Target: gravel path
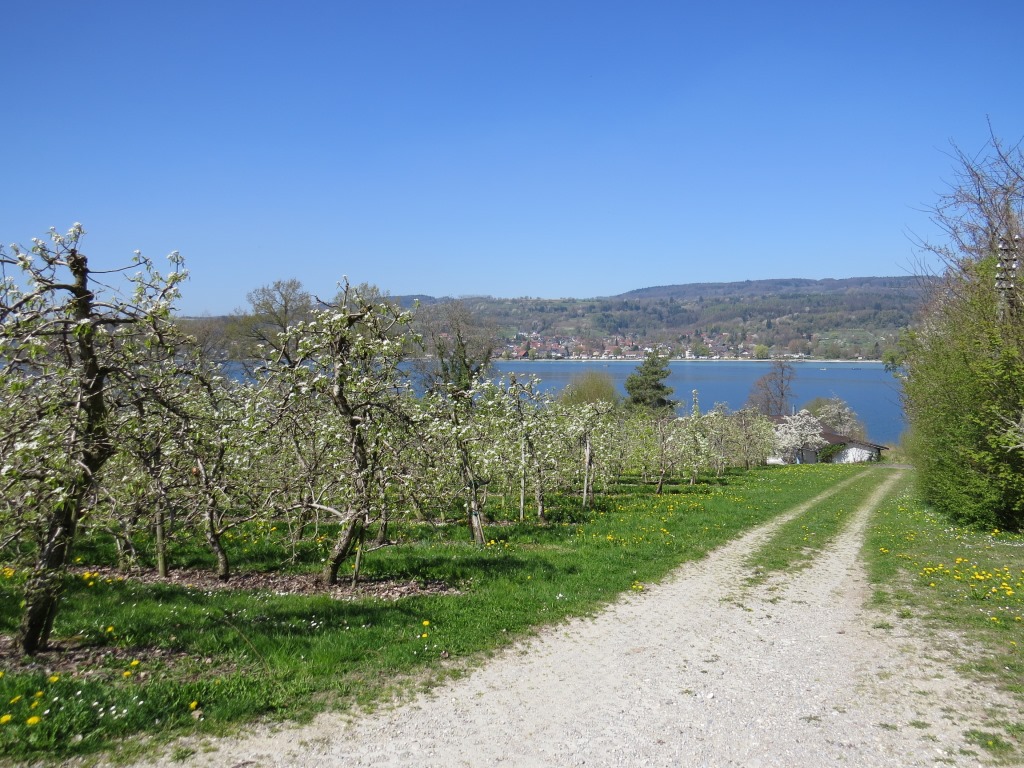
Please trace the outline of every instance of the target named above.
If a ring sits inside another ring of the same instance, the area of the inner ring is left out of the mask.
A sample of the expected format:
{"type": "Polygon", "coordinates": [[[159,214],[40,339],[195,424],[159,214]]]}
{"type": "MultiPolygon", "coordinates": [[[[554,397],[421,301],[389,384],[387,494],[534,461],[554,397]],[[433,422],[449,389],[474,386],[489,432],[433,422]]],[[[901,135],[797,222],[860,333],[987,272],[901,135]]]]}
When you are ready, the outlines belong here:
{"type": "Polygon", "coordinates": [[[965,729],[984,726],[985,708],[1010,701],[961,678],[932,649],[908,633],[909,621],[893,629],[872,628],[879,618],[863,607],[869,591],[858,559],[869,514],[902,472],[879,470],[880,486],[840,537],[809,567],[751,587],[744,561],[783,520],[768,524],[684,567],[669,580],[623,599],[596,617],[572,621],[519,644],[471,673],[393,709],[356,717],[327,713],[307,726],[263,728],[237,738],[214,741],[184,761],[188,766],[417,766],[781,766],[785,767],[979,765],[983,757],[962,739],[965,729]]]}

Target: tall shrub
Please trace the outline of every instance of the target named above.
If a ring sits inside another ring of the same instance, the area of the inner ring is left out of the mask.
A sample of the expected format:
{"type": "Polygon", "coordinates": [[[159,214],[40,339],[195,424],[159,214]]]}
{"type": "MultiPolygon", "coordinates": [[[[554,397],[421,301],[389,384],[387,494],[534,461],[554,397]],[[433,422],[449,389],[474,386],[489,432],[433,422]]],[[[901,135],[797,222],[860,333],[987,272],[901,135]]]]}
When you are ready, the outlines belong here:
{"type": "Polygon", "coordinates": [[[980,159],[958,151],[959,167],[956,181],[934,210],[934,219],[949,237],[946,243],[924,245],[941,258],[946,271],[922,314],[917,328],[902,341],[905,407],[911,426],[910,449],[924,497],[934,506],[959,522],[1019,529],[1024,525],[1024,453],[1013,449],[1014,435],[1008,427],[1024,410],[1024,313],[1016,268],[1020,248],[1024,207],[1024,160],[1018,148],[1007,152],[995,138],[980,159]]]}

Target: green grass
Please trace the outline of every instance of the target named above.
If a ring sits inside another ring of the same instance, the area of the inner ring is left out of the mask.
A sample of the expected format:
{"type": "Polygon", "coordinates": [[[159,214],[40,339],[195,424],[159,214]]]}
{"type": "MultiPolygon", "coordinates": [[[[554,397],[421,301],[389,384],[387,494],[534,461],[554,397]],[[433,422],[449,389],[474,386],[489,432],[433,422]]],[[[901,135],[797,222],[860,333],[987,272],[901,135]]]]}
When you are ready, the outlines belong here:
{"type": "Polygon", "coordinates": [[[760,582],[772,573],[790,571],[804,567],[842,531],[851,516],[864,502],[890,470],[851,468],[847,467],[847,472],[855,472],[836,485],[797,516],[781,525],[773,534],[746,562],[757,572],[750,582],[760,582]]]}
{"type": "MultiPolygon", "coordinates": [[[[942,649],[957,653],[960,671],[967,676],[994,685],[1024,702],[1024,536],[993,529],[981,531],[957,527],[932,512],[916,497],[909,472],[901,490],[888,498],[875,514],[865,545],[865,556],[874,590],[873,605],[886,613],[892,623],[914,619],[948,636],[950,632],[962,640],[958,648],[943,640],[942,649]]],[[[971,732],[968,739],[998,758],[1021,758],[1024,728],[1015,711],[1004,713],[1003,734],[971,732]]]]}
{"type": "MultiPolygon", "coordinates": [[[[323,709],[373,704],[435,683],[538,627],[593,612],[626,591],[641,591],[683,562],[696,559],[745,530],[815,496],[852,473],[847,467],[818,466],[763,469],[693,486],[673,485],[661,497],[639,484],[601,499],[598,507],[581,516],[577,501],[552,499],[552,525],[508,523],[489,526],[487,547],[470,546],[464,527],[404,524],[391,530],[403,544],[371,553],[365,563],[364,578],[438,581],[459,589],[458,595],[422,595],[396,600],[336,600],[324,595],[280,595],[269,591],[203,590],[168,584],[147,585],[88,572],[71,576],[54,632],[55,642],[90,652],[89,663],[62,672],[60,666],[29,671],[0,661],[0,756],[25,760],[102,753],[105,760],[126,759],[153,744],[187,733],[217,733],[258,717],[304,719],[323,709]]],[[[240,529],[228,545],[237,570],[318,570],[330,531],[292,559],[285,532],[265,526],[240,529]]],[[[0,569],[0,634],[13,635],[17,628],[20,572],[0,569]]],[[[113,563],[114,554],[108,542],[98,538],[82,542],[80,565],[90,570],[113,563]]],[[[195,542],[178,541],[172,563],[209,566],[210,559],[195,542]]]]}

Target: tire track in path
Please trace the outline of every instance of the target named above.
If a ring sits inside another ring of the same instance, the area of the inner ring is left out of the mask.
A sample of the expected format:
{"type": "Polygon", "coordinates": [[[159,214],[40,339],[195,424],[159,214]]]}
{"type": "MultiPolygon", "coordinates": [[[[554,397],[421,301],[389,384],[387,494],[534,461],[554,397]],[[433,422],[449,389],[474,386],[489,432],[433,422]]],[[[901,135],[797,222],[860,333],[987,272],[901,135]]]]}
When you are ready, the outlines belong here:
{"type": "MultiPolygon", "coordinates": [[[[964,691],[969,686],[980,703],[997,695],[964,682],[950,668],[925,656],[925,647],[913,637],[871,628],[872,617],[864,607],[868,586],[858,557],[870,515],[903,473],[894,470],[853,515],[846,529],[806,568],[749,586],[746,560],[780,524],[805,510],[826,493],[680,569],[668,581],[627,597],[593,618],[574,620],[519,643],[468,675],[394,708],[360,715],[324,714],[306,726],[262,727],[239,738],[213,741],[215,751],[191,755],[188,765],[274,767],[315,766],[728,766],[765,767],[977,765],[962,739],[965,722],[953,722],[944,707],[952,702],[964,720],[973,717],[964,691]]],[[[181,765],[166,758],[159,765],[181,765]]]]}

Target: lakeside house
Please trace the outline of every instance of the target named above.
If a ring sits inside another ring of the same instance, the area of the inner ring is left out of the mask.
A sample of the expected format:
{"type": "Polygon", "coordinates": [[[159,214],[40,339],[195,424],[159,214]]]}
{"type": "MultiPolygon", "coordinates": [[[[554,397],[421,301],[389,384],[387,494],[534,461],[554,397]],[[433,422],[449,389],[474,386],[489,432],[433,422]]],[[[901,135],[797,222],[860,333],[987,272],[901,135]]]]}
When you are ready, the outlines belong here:
{"type": "Polygon", "coordinates": [[[870,462],[881,460],[881,451],[888,450],[886,446],[876,444],[863,440],[842,435],[826,430],[822,430],[820,435],[828,444],[819,449],[803,448],[798,453],[798,462],[808,464],[819,463],[819,458],[824,454],[828,456],[828,461],[837,464],[870,462]]]}
{"type": "MultiPolygon", "coordinates": [[[[881,460],[881,453],[889,447],[864,440],[837,433],[823,427],[818,434],[825,444],[817,448],[805,446],[796,451],[792,459],[795,463],[802,464],[830,463],[839,464],[876,462],[881,460]]],[[[782,464],[788,462],[781,456],[769,457],[768,464],[782,464]]],[[[768,419],[777,427],[785,422],[786,417],[774,416],[768,419]]]]}

